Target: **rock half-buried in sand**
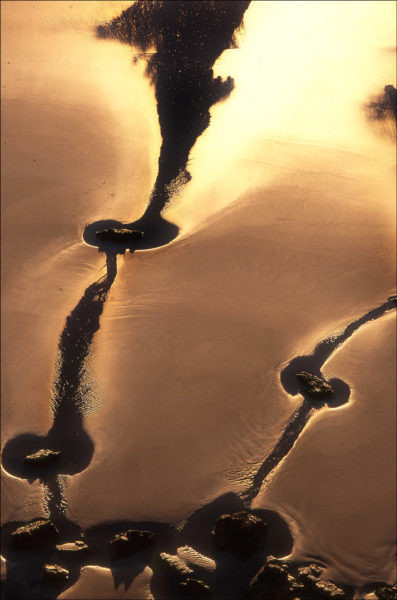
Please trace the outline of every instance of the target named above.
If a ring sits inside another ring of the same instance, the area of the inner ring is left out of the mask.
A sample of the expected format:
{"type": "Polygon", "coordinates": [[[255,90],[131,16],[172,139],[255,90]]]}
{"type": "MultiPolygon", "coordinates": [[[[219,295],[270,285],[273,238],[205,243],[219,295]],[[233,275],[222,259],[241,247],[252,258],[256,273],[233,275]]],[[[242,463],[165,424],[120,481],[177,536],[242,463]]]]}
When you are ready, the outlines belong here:
{"type": "Polygon", "coordinates": [[[96,232],[96,236],[100,241],[105,242],[123,242],[136,241],[141,239],[145,235],[142,231],[126,229],[127,228],[112,228],[96,232]]]}
{"type": "Polygon", "coordinates": [[[228,551],[240,558],[246,558],[258,549],[267,530],[267,524],[259,517],[244,511],[235,513],[221,515],[217,520],[212,533],[215,543],[220,550],[228,551]]]}
{"type": "Polygon", "coordinates": [[[62,582],[68,580],[70,575],[68,570],[56,564],[45,564],[42,569],[42,580],[49,582],[62,582]]]}
{"type": "Polygon", "coordinates": [[[29,464],[35,466],[46,466],[50,464],[53,464],[58,461],[61,455],[61,452],[48,449],[42,449],[34,453],[26,456],[23,463],[29,464]]]}
{"type": "Polygon", "coordinates": [[[131,529],[116,535],[113,538],[110,542],[111,551],[114,558],[123,558],[135,553],[146,549],[153,545],[155,541],[155,534],[149,531],[131,529]]]}
{"type": "Polygon", "coordinates": [[[37,547],[46,547],[55,545],[59,538],[59,533],[56,527],[50,520],[44,519],[40,519],[18,528],[11,535],[11,539],[14,546],[19,549],[26,550],[37,547]]]}
{"type": "Polygon", "coordinates": [[[324,396],[331,395],[333,391],[332,387],[323,379],[311,373],[305,372],[303,371],[296,374],[296,376],[300,381],[305,392],[309,395],[314,398],[320,398],[324,396]]]}

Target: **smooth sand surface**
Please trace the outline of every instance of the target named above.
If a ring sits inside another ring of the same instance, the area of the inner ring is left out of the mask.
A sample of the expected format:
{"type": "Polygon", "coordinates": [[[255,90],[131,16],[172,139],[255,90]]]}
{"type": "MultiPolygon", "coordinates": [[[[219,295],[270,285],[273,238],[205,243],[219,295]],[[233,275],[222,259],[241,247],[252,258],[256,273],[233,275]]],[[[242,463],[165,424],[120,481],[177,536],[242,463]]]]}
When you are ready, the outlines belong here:
{"type": "MultiPolygon", "coordinates": [[[[243,491],[302,400],[288,396],[280,385],[279,372],[296,356],[310,353],[318,342],[385,301],[395,287],[395,150],[387,135],[367,123],[362,105],[394,77],[395,56],[387,50],[393,41],[395,7],[390,2],[358,3],[255,3],[249,8],[240,50],[225,51],[216,68],[237,80],[231,98],[212,109],[212,123],[193,149],[189,166],[193,178],[164,212],[181,227],[181,236],[168,247],[118,257],[118,275],[110,291],[92,347],[89,376],[92,382],[84,425],[95,446],[93,460],[85,471],[66,479],[67,516],[84,527],[108,520],[149,519],[177,523],[198,507],[227,491],[243,491]]],[[[133,65],[129,47],[93,37],[94,24],[119,13],[129,2],[3,2],[3,292],[3,394],[2,445],[20,433],[45,434],[52,422],[51,393],[58,342],[66,319],[88,286],[105,273],[105,256],[80,241],[85,224],[111,217],[128,222],[142,215],[153,183],[160,141],[154,97],[140,63],[133,65]]],[[[352,387],[351,403],[338,409],[319,411],[257,502],[287,514],[294,529],[297,556],[320,556],[330,564],[330,574],[359,586],[367,580],[391,579],[390,535],[393,513],[391,408],[393,343],[392,316],[386,316],[356,333],[326,365],[326,375],[340,377],[352,387]]],[[[63,598],[138,597],[151,575],[146,570],[126,592],[115,588],[109,570],[89,567],[63,598]]],[[[30,519],[45,513],[38,484],[4,475],[5,522],[30,519]]]]}
{"type": "Polygon", "coordinates": [[[82,600],[94,598],[98,600],[129,599],[127,600],[152,600],[153,597],[150,591],[150,580],[152,573],[151,569],[142,564],[142,569],[132,582],[126,585],[116,583],[117,577],[117,572],[114,577],[109,569],[89,566],[83,568],[80,578],[74,585],[58,596],[60,599],[77,600],[82,600]]]}
{"type": "Polygon", "coordinates": [[[194,234],[163,250],[123,257],[117,277],[104,310],[101,327],[94,342],[93,371],[97,374],[101,396],[99,413],[87,417],[86,428],[95,441],[97,450],[88,469],[71,480],[67,491],[71,518],[86,526],[98,519],[133,518],[177,521],[199,505],[224,490],[242,490],[246,473],[244,465],[255,465],[270,451],[284,428],[286,418],[300,401],[286,396],[278,380],[282,364],[312,349],[317,342],[384,300],[394,289],[393,257],[384,252],[385,239],[393,244],[393,225],[387,210],[376,205],[377,189],[354,179],[341,181],[338,177],[287,174],[285,183],[252,191],[194,234]]]}

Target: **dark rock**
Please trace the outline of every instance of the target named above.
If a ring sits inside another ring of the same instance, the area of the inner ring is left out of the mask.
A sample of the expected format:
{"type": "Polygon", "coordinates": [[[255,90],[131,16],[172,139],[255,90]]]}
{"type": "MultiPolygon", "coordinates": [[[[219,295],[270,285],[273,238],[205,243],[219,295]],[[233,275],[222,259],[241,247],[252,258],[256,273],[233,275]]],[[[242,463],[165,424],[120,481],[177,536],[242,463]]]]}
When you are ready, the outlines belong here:
{"type": "Polygon", "coordinates": [[[397,89],[392,85],[386,85],[384,88],[383,93],[377,97],[372,99],[372,101],[367,104],[368,114],[369,118],[375,120],[382,120],[390,118],[397,120],[397,89]]]}
{"type": "Polygon", "coordinates": [[[48,449],[41,449],[35,453],[26,456],[24,460],[25,463],[33,465],[42,466],[55,463],[59,460],[61,453],[60,451],[55,451],[48,449]]]}
{"type": "Polygon", "coordinates": [[[78,540],[73,542],[69,542],[59,545],[56,546],[56,550],[59,552],[69,553],[80,553],[85,552],[90,549],[89,548],[86,543],[82,540],[78,540]]]}
{"type": "Polygon", "coordinates": [[[155,536],[151,531],[135,530],[132,529],[125,532],[115,535],[113,539],[110,542],[111,550],[114,558],[122,558],[146,549],[153,545],[155,541],[155,536]]]}
{"type": "Polygon", "coordinates": [[[304,391],[309,395],[313,397],[319,398],[323,396],[332,394],[333,390],[331,386],[323,379],[313,374],[301,371],[295,375],[303,385],[304,391]]]}
{"type": "Polygon", "coordinates": [[[251,581],[249,585],[247,597],[251,600],[292,600],[299,597],[299,595],[303,590],[303,585],[298,583],[293,576],[289,573],[287,565],[279,561],[273,561],[270,559],[260,570],[251,581]]]}
{"type": "Polygon", "coordinates": [[[394,585],[387,585],[380,587],[379,587],[375,590],[375,594],[378,599],[379,600],[396,600],[397,598],[397,584],[392,584],[394,585]]]}
{"type": "Polygon", "coordinates": [[[345,600],[353,598],[353,588],[346,586],[339,586],[332,582],[322,579],[323,568],[317,565],[310,564],[300,568],[290,562],[280,559],[269,557],[267,562],[250,582],[247,597],[251,600],[291,600],[300,598],[314,600],[345,600]]]}
{"type": "Polygon", "coordinates": [[[200,595],[208,593],[210,591],[210,587],[206,584],[203,581],[191,578],[187,578],[186,580],[181,582],[179,585],[180,590],[183,594],[200,595]]]}
{"type": "Polygon", "coordinates": [[[389,301],[397,304],[397,295],[393,295],[389,297],[388,300],[389,301]]]}
{"type": "Polygon", "coordinates": [[[183,559],[176,555],[172,555],[164,552],[160,554],[160,565],[165,573],[172,576],[176,576],[180,578],[188,576],[193,575],[194,571],[187,565],[183,559]]]}
{"type": "Polygon", "coordinates": [[[246,558],[258,549],[267,530],[267,525],[261,518],[244,511],[238,513],[221,515],[217,520],[212,533],[215,543],[220,550],[228,551],[240,558],[246,558]]]}
{"type": "Polygon", "coordinates": [[[299,569],[297,577],[298,581],[303,584],[305,593],[319,600],[344,600],[348,598],[346,590],[338,586],[333,582],[321,579],[321,576],[323,569],[315,565],[310,565],[306,567],[299,569]]]}
{"type": "Polygon", "coordinates": [[[68,570],[56,564],[50,565],[52,564],[44,564],[42,571],[42,580],[49,582],[63,582],[69,579],[70,574],[68,570]]]}
{"type": "Polygon", "coordinates": [[[113,228],[95,232],[98,239],[104,242],[121,242],[136,241],[140,239],[144,236],[143,232],[135,230],[131,230],[124,228],[113,228]]]}
{"type": "Polygon", "coordinates": [[[19,549],[24,550],[30,550],[31,548],[45,546],[53,546],[59,540],[59,533],[56,527],[50,520],[44,519],[40,519],[28,524],[20,527],[11,534],[11,539],[14,546],[19,549]]]}

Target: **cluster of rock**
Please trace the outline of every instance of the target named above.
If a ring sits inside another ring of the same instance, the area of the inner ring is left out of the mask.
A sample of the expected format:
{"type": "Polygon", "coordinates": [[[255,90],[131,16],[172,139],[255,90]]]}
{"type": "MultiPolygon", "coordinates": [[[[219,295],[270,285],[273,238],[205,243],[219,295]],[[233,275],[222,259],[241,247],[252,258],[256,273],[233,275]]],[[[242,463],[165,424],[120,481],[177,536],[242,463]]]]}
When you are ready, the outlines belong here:
{"type": "Polygon", "coordinates": [[[396,600],[397,598],[397,584],[393,584],[395,585],[387,585],[380,587],[379,587],[375,590],[375,594],[378,599],[379,600],[396,600]]]}
{"type": "MultiPolygon", "coordinates": [[[[353,600],[354,588],[340,585],[325,579],[323,567],[315,564],[301,565],[288,560],[270,556],[249,583],[245,596],[245,600],[353,600]]],[[[156,558],[157,568],[166,583],[182,597],[213,598],[211,588],[216,587],[216,564],[214,560],[201,554],[189,546],[181,546],[174,555],[162,551],[156,558]]],[[[256,553],[256,557],[260,556],[259,552],[268,529],[267,524],[258,516],[246,511],[221,515],[217,520],[211,533],[215,546],[222,552],[228,552],[242,561],[246,561],[256,553]]],[[[24,551],[36,551],[41,548],[55,549],[57,559],[62,563],[66,556],[77,555],[93,551],[83,539],[60,543],[61,537],[57,527],[48,519],[38,519],[30,523],[19,527],[11,534],[11,542],[16,549],[24,551]]],[[[130,529],[114,535],[108,544],[112,560],[123,559],[154,546],[156,542],[156,535],[150,531],[130,529]]],[[[55,562],[43,564],[41,568],[41,580],[47,584],[67,585],[70,575],[68,568],[55,562]]],[[[397,600],[397,585],[378,585],[374,593],[379,600],[397,600]]]]}
{"type": "Polygon", "coordinates": [[[353,598],[354,589],[346,586],[340,586],[321,578],[323,569],[317,565],[312,564],[300,567],[288,561],[272,557],[268,557],[267,561],[251,581],[247,594],[247,600],[347,600],[353,598]]]}

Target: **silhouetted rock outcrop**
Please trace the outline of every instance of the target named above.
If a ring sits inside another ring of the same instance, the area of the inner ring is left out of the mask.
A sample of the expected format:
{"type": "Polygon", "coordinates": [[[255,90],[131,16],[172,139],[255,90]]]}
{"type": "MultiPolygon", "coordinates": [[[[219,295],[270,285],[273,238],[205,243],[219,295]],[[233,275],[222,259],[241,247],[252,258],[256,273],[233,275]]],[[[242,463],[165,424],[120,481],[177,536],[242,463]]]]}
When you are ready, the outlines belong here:
{"type": "Polygon", "coordinates": [[[48,449],[41,449],[35,453],[25,456],[24,463],[36,466],[45,466],[57,462],[61,456],[61,452],[48,449]]]}
{"type": "Polygon", "coordinates": [[[55,564],[44,564],[42,571],[42,580],[49,582],[63,582],[69,579],[69,571],[59,565],[55,564]]]}
{"type": "Polygon", "coordinates": [[[244,511],[238,513],[221,515],[217,520],[212,533],[215,543],[220,550],[228,551],[240,558],[246,558],[258,549],[267,530],[267,525],[261,518],[244,511]]]}
{"type": "Polygon", "coordinates": [[[97,238],[103,242],[121,242],[136,241],[142,238],[144,234],[140,231],[123,228],[111,228],[106,230],[98,231],[96,233],[97,238]]]}
{"type": "Polygon", "coordinates": [[[301,383],[304,390],[310,397],[320,398],[327,395],[331,395],[333,391],[332,387],[323,379],[311,373],[305,372],[303,371],[296,374],[297,377],[301,383]]]}
{"type": "Polygon", "coordinates": [[[137,530],[131,529],[116,535],[114,537],[110,542],[111,551],[114,558],[122,558],[146,549],[153,545],[155,540],[155,534],[149,531],[137,530]]]}
{"type": "Polygon", "coordinates": [[[16,548],[23,550],[29,550],[32,548],[46,546],[53,546],[59,540],[59,533],[56,527],[50,520],[44,519],[39,519],[18,528],[11,535],[11,541],[16,548]]]}

